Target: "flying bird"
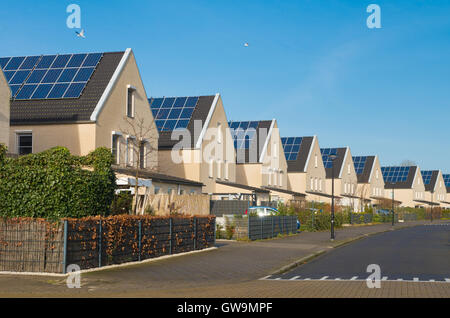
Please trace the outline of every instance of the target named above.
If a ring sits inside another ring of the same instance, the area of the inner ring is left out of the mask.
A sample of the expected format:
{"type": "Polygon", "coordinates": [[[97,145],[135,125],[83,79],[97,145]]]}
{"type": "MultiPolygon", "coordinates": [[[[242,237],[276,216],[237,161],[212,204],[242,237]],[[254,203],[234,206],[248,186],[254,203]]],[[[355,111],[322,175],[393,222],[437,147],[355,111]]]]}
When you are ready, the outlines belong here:
{"type": "Polygon", "coordinates": [[[244,44],[245,47],[249,47],[249,44],[247,43],[244,44]]]}
{"type": "Polygon", "coordinates": [[[75,32],[77,35],[77,37],[85,38],[84,31],[84,29],[83,29],[79,32],[75,31],[75,32]]]}

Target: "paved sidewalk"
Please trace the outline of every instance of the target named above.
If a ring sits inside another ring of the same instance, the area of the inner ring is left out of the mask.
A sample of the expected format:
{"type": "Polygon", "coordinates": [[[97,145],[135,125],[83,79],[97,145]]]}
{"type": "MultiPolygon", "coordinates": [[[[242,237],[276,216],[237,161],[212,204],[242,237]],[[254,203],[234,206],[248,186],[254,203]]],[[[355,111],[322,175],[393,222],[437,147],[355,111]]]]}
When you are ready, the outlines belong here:
{"type": "MultiPolygon", "coordinates": [[[[340,244],[368,235],[391,230],[391,224],[381,224],[370,226],[353,226],[336,230],[336,240],[330,243],[329,232],[304,232],[285,238],[253,242],[217,241],[218,249],[202,253],[171,258],[149,263],[83,274],[82,279],[82,289],[70,289],[65,286],[65,279],[48,277],[0,275],[0,297],[87,297],[117,296],[125,297],[234,297],[325,297],[333,292],[335,297],[375,296],[380,295],[386,297],[385,293],[379,291],[371,291],[361,282],[291,282],[287,286],[285,282],[259,281],[260,278],[273,273],[297,260],[321,251],[327,251],[340,244]]],[[[449,284],[427,283],[419,288],[423,284],[408,285],[408,283],[386,282],[386,286],[400,286],[388,290],[395,297],[402,297],[404,288],[415,297],[450,297],[449,284]],[[401,286],[412,286],[407,288],[401,286]]],[[[422,224],[429,224],[429,221],[397,223],[395,229],[422,224]]]]}

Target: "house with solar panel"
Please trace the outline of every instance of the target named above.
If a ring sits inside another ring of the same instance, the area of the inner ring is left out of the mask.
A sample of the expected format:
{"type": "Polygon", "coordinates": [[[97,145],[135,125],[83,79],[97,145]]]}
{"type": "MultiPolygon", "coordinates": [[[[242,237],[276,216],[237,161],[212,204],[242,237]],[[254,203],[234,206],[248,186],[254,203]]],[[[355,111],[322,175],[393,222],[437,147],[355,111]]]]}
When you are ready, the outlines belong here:
{"type": "Polygon", "coordinates": [[[385,197],[400,201],[402,206],[409,207],[425,207],[430,204],[430,201],[426,201],[425,192],[425,187],[420,169],[418,166],[390,166],[381,168],[385,184],[385,197]]]}
{"type": "Polygon", "coordinates": [[[421,172],[423,180],[425,187],[425,200],[430,202],[430,205],[437,206],[445,205],[447,194],[445,183],[442,172],[439,170],[422,170],[421,172]]]}
{"type": "Polygon", "coordinates": [[[444,204],[445,202],[445,208],[450,209],[450,174],[443,174],[443,177],[447,193],[446,198],[444,204]]]}
{"type": "Polygon", "coordinates": [[[281,139],[287,163],[287,171],[288,189],[295,192],[304,193],[306,201],[324,202],[331,196],[327,193],[326,182],[326,173],[322,158],[317,136],[308,136],[304,137],[282,137],[281,139]]]}
{"type": "MultiPolygon", "coordinates": [[[[133,138],[122,133],[120,128],[126,126],[126,118],[133,120],[139,117],[153,118],[149,108],[145,90],[142,83],[134,55],[131,49],[121,52],[68,54],[42,55],[0,58],[0,64],[12,93],[10,119],[10,151],[19,155],[43,151],[55,146],[65,146],[75,155],[84,155],[99,147],[107,147],[113,150],[115,163],[119,165],[127,163],[127,138],[133,138]]],[[[155,153],[152,157],[142,161],[149,165],[156,165],[157,157],[155,153]]],[[[154,127],[152,135],[157,136],[157,131],[154,127]]]]}
{"type": "MultiPolygon", "coordinates": [[[[385,186],[383,176],[381,172],[381,167],[378,156],[353,156],[353,161],[358,182],[358,187],[356,195],[360,198],[360,204],[368,204],[376,206],[382,201],[386,200],[385,195],[385,186]]],[[[360,210],[362,211],[364,207],[361,205],[360,210]]]]}
{"type": "Polygon", "coordinates": [[[0,70],[0,143],[8,147],[9,147],[9,141],[10,119],[10,106],[11,92],[8,85],[7,81],[4,75],[2,70],[0,70]]]}
{"type": "Polygon", "coordinates": [[[271,120],[251,121],[230,121],[229,125],[236,152],[236,183],[248,186],[270,190],[271,194],[271,200],[276,201],[296,200],[304,196],[304,194],[288,190],[287,177],[287,164],[276,119],[271,120]]]}
{"type": "MultiPolygon", "coordinates": [[[[206,96],[149,98],[149,103],[159,132],[158,153],[160,171],[171,175],[203,183],[203,193],[214,194],[222,191],[218,188],[220,183],[236,183],[236,172],[235,153],[222,99],[220,94],[206,96]]],[[[249,189],[240,189],[245,192],[249,189]]]]}
{"type": "Polygon", "coordinates": [[[326,172],[327,183],[326,186],[328,194],[332,195],[332,180],[334,175],[334,194],[338,196],[337,204],[350,207],[354,210],[358,211],[361,205],[359,202],[359,197],[357,194],[357,177],[353,161],[351,152],[349,147],[342,147],[340,148],[321,148],[321,152],[322,158],[326,172]]]}

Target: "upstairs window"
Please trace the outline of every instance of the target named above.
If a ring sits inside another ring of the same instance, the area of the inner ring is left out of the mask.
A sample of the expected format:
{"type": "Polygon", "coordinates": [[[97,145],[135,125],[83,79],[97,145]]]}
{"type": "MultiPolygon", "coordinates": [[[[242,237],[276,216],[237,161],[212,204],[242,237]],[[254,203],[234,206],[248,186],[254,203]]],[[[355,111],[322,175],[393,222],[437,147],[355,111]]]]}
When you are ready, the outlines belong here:
{"type": "Polygon", "coordinates": [[[127,88],[127,117],[132,118],[136,117],[135,116],[135,115],[134,94],[136,89],[133,87],[129,85],[127,88]]]}
{"type": "Polygon", "coordinates": [[[120,135],[118,134],[113,134],[112,137],[112,148],[111,146],[114,163],[115,164],[119,164],[120,162],[120,135]]]}
{"type": "Polygon", "coordinates": [[[33,142],[32,133],[30,132],[18,133],[17,136],[17,143],[18,147],[17,152],[20,155],[24,155],[33,153],[32,152],[32,146],[33,142]]]}
{"type": "Polygon", "coordinates": [[[146,167],[146,147],[145,143],[141,143],[140,147],[139,148],[140,163],[140,167],[141,169],[145,169],[146,167]]]}

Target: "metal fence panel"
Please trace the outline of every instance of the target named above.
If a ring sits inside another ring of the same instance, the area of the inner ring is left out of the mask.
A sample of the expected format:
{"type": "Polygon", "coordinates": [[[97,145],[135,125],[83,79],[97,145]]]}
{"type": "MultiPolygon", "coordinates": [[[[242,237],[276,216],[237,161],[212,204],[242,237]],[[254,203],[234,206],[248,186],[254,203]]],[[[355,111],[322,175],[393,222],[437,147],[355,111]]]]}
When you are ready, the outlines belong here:
{"type": "Polygon", "coordinates": [[[218,217],[222,217],[224,215],[231,214],[244,215],[249,206],[250,201],[240,200],[210,200],[210,214],[218,217]]]}

